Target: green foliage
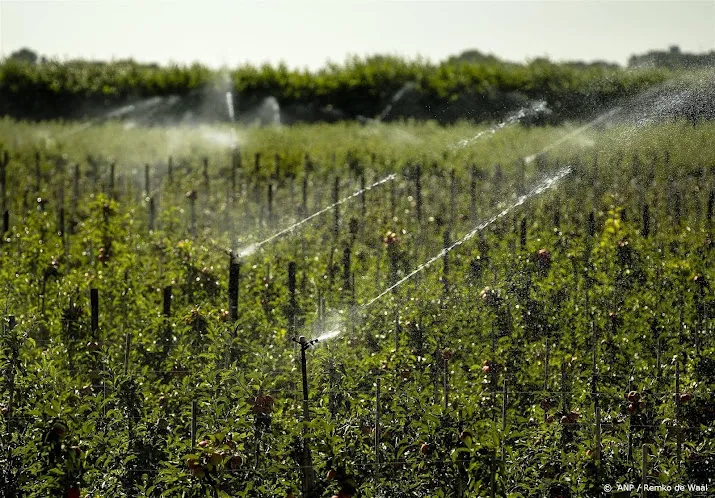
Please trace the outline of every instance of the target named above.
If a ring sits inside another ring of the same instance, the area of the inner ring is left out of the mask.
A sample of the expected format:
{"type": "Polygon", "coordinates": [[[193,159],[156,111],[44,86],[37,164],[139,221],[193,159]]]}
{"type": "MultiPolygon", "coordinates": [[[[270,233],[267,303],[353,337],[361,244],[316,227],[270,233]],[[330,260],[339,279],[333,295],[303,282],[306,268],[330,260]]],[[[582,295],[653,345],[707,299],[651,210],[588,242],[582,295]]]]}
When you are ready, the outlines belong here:
{"type": "Polygon", "coordinates": [[[305,442],[311,450],[316,496],[353,493],[357,496],[489,496],[492,490],[512,496],[592,496],[605,484],[640,483],[642,447],[650,448],[649,481],[712,483],[715,368],[712,361],[712,220],[706,216],[715,178],[712,125],[683,123],[592,132],[532,163],[519,161],[571,131],[566,128],[506,129],[464,151],[448,147],[479,130],[463,125],[306,126],[274,130],[238,130],[244,165],[261,151],[263,168],[243,167],[232,191],[229,152],[202,139],[201,130],[127,130],[108,124],[59,139],[71,126],[33,125],[3,120],[0,129],[10,154],[7,205],[12,223],[0,246],[0,307],[18,323],[3,322],[0,338],[0,485],[18,496],[65,496],[76,486],[85,497],[291,496],[300,490],[305,442]],[[356,192],[364,172],[367,184],[389,172],[398,178],[367,192],[364,215],[359,195],[340,205],[337,235],[333,230],[333,210],[241,257],[238,320],[228,323],[228,247],[236,252],[329,205],[336,174],[342,198],[356,192]],[[442,258],[367,308],[368,300],[442,250],[447,228],[453,242],[499,212],[505,213],[450,253],[448,270],[442,258]],[[307,350],[310,421],[303,420],[300,354],[292,335],[315,337],[335,329],[341,333],[307,350]],[[573,171],[552,189],[512,209],[523,174],[526,190],[567,163],[573,171]],[[100,291],[99,335],[92,337],[89,288],[100,291]],[[288,262],[296,261],[295,323],[288,284],[288,262]],[[196,190],[197,234],[191,237],[188,190],[196,190]],[[417,220],[416,163],[421,164],[422,223],[417,220]],[[354,277],[346,288],[341,257],[348,247],[354,277]],[[145,192],[137,164],[150,163],[151,192],[145,192]],[[149,230],[149,198],[153,196],[160,211],[154,229],[149,230]],[[267,218],[267,182],[274,184],[274,219],[267,218]],[[170,314],[164,316],[163,289],[171,285],[170,314]],[[473,213],[470,193],[472,162],[477,170],[473,213]],[[596,398],[601,422],[601,448],[596,447],[596,398]],[[40,190],[35,179],[34,152],[40,149],[40,190]],[[74,198],[74,161],[80,163],[78,198],[74,198]],[[280,172],[264,160],[276,153],[282,158],[280,172]],[[647,203],[651,232],[645,236],[642,216],[647,203]],[[88,153],[99,163],[97,178],[87,166],[88,153]],[[173,153],[172,181],[167,177],[166,151],[173,153]],[[196,408],[196,445],[192,446],[192,403],[196,408]],[[209,182],[203,182],[202,158],[209,158],[209,182]],[[110,162],[116,161],[114,191],[108,179],[110,162]],[[302,205],[301,184],[307,178],[307,211],[302,205]],[[377,379],[381,382],[379,424],[376,411],[377,379]],[[314,169],[306,171],[303,154],[310,153],[314,169]],[[58,227],[60,206],[64,207],[66,226],[58,227]],[[326,315],[318,315],[319,297],[325,302],[326,315]]]}
{"type": "Polygon", "coordinates": [[[635,95],[643,89],[666,80],[672,73],[664,69],[625,70],[604,65],[587,65],[559,64],[540,59],[525,65],[514,64],[488,59],[476,61],[461,59],[447,61],[436,65],[425,61],[379,56],[362,59],[355,56],[342,65],[332,64],[315,73],[289,69],[284,65],[242,66],[230,72],[228,86],[224,83],[225,73],[215,73],[200,65],[161,67],[122,61],[107,63],[72,61],[63,63],[55,61],[32,64],[9,58],[0,64],[0,114],[32,119],[76,118],[109,110],[142,98],[174,95],[189,97],[198,90],[232,90],[240,95],[237,112],[249,111],[269,95],[277,98],[282,108],[295,111],[305,106],[316,109],[331,106],[351,117],[361,116],[376,117],[388,105],[395,94],[408,83],[416,83],[416,92],[403,100],[389,117],[428,119],[451,122],[461,119],[476,121],[491,120],[526,103],[530,99],[544,99],[555,112],[551,118],[554,122],[591,115],[623,98],[635,95]]]}

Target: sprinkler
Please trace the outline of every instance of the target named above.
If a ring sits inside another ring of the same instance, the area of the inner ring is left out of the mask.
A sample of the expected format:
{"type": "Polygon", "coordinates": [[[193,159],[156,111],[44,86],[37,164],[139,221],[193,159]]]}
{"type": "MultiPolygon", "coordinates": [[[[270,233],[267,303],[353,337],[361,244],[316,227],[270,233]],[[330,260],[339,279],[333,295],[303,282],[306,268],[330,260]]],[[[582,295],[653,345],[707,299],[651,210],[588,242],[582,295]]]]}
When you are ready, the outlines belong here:
{"type": "Polygon", "coordinates": [[[301,368],[302,376],[303,398],[303,417],[306,424],[309,420],[308,399],[308,388],[307,369],[306,356],[305,351],[318,342],[318,338],[308,341],[305,336],[299,336],[301,337],[291,339],[301,346],[301,368]]]}
{"type": "Polygon", "coordinates": [[[306,437],[306,431],[309,420],[308,395],[308,381],[307,377],[306,350],[319,341],[315,339],[308,341],[304,335],[297,338],[292,338],[292,340],[300,345],[301,349],[301,366],[303,394],[303,419],[304,423],[303,430],[303,460],[302,464],[303,472],[303,491],[307,496],[313,491],[315,478],[312,466],[312,458],[309,446],[306,437]]]}

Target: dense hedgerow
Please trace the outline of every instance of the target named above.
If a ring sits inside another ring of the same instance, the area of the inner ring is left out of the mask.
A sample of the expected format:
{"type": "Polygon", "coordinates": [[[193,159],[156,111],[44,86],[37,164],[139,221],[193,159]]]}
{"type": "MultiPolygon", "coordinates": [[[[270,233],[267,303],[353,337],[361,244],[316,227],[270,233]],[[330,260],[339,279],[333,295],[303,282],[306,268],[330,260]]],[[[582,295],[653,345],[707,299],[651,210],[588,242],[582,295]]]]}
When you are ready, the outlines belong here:
{"type": "Polygon", "coordinates": [[[493,61],[477,63],[449,62],[434,64],[420,60],[411,61],[393,57],[375,57],[366,59],[354,58],[341,65],[331,65],[315,73],[288,69],[285,65],[256,67],[246,66],[229,71],[230,84],[225,75],[197,64],[187,67],[165,67],[141,65],[133,62],[100,63],[80,61],[66,62],[46,62],[34,65],[9,59],[0,64],[0,114],[32,119],[76,118],[107,110],[140,98],[175,95],[190,98],[213,88],[220,91],[234,90],[240,97],[237,103],[239,113],[253,107],[269,96],[276,97],[282,108],[300,120],[319,120],[316,110],[332,106],[339,118],[374,117],[389,103],[393,95],[407,83],[416,83],[415,91],[401,101],[387,118],[409,117],[450,122],[464,118],[476,121],[491,119],[532,99],[545,99],[554,112],[549,119],[555,122],[591,114],[625,97],[632,96],[648,87],[666,80],[674,72],[662,69],[627,70],[605,65],[582,66],[537,60],[524,65],[493,61]]]}

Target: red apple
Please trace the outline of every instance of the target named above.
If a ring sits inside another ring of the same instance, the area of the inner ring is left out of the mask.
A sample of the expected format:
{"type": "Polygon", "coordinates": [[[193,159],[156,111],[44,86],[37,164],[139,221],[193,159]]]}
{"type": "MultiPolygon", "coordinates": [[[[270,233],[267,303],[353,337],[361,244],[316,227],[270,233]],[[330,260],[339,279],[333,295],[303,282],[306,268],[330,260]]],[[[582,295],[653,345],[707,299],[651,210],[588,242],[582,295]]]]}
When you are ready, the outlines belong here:
{"type": "Polygon", "coordinates": [[[335,470],[333,469],[332,469],[327,472],[326,477],[327,480],[330,481],[335,479],[337,474],[335,470]]]}
{"type": "Polygon", "coordinates": [[[689,393],[683,393],[679,395],[679,400],[681,403],[685,403],[691,400],[692,399],[692,395],[689,393]]]}
{"type": "Polygon", "coordinates": [[[423,443],[421,446],[420,451],[422,455],[427,455],[431,450],[431,448],[429,444],[427,443],[423,443]]]}
{"type": "Polygon", "coordinates": [[[80,498],[80,489],[77,487],[69,487],[67,491],[67,498],[80,498]]]}
{"type": "Polygon", "coordinates": [[[627,408],[629,413],[633,414],[634,413],[637,411],[637,405],[633,403],[629,403],[627,408]]]}

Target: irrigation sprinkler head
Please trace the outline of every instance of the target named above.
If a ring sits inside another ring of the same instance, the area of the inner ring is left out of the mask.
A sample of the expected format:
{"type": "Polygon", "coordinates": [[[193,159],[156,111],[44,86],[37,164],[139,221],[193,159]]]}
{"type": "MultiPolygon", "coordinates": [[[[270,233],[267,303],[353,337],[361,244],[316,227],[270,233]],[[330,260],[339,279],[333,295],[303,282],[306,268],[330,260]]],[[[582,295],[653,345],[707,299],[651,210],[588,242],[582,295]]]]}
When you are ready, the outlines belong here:
{"type": "Polygon", "coordinates": [[[304,336],[298,336],[300,337],[296,338],[295,337],[291,339],[292,341],[298,343],[301,347],[301,351],[305,351],[318,342],[318,339],[315,339],[308,341],[306,337],[304,336]]]}

